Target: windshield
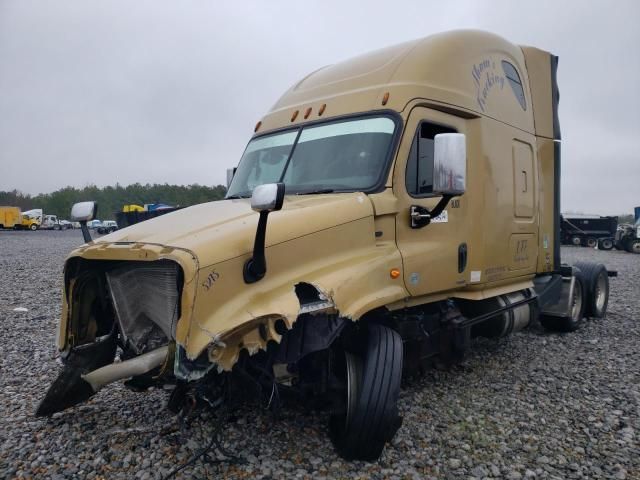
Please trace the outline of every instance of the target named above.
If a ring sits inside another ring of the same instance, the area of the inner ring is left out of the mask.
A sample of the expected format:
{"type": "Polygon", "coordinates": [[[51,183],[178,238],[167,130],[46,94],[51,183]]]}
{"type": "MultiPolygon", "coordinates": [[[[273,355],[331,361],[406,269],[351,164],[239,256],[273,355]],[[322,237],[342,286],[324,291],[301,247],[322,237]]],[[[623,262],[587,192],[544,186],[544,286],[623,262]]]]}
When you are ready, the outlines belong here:
{"type": "Polygon", "coordinates": [[[307,127],[255,138],[247,146],[228,191],[227,197],[249,197],[256,186],[268,183],[285,182],[287,193],[318,193],[338,191],[369,191],[380,183],[385,172],[395,129],[394,119],[385,116],[345,120],[307,127]]]}

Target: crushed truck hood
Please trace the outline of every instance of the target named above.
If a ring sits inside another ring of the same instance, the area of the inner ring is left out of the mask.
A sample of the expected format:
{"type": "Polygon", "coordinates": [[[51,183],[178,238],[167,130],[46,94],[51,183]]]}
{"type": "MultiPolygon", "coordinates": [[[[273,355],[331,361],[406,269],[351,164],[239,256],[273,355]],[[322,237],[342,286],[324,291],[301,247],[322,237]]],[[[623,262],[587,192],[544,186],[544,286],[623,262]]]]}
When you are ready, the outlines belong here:
{"type": "MultiPolygon", "coordinates": [[[[216,201],[197,205],[170,213],[120,230],[95,240],[96,245],[119,242],[155,244],[189,250],[197,256],[201,267],[214,264],[252,252],[259,215],[251,209],[250,199],[216,201]]],[[[373,207],[367,196],[361,193],[286,196],[282,210],[270,214],[266,238],[266,247],[373,215],[373,207]]]]}

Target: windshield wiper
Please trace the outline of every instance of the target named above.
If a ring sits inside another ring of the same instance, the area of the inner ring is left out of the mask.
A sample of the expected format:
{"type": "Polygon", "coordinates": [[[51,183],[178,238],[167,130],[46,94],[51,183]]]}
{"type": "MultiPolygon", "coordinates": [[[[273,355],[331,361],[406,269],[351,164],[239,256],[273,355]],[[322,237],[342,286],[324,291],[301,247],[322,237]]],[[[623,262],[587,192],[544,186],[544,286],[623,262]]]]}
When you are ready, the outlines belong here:
{"type": "Polygon", "coordinates": [[[332,193],[336,190],[329,188],[325,188],[323,189],[319,189],[301,192],[296,193],[296,195],[302,195],[321,194],[332,193]]]}
{"type": "Polygon", "coordinates": [[[225,197],[225,199],[241,199],[250,198],[251,194],[250,192],[245,192],[241,194],[237,194],[225,197]]]}

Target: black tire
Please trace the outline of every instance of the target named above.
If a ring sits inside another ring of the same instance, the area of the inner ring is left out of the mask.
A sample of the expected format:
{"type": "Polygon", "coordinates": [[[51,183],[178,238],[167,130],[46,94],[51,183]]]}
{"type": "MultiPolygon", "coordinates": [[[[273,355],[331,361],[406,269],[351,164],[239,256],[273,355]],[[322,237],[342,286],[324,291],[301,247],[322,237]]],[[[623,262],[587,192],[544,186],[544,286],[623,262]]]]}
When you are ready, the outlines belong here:
{"type": "Polygon", "coordinates": [[[594,248],[597,246],[598,242],[596,238],[592,237],[587,237],[585,241],[585,246],[589,248],[594,248]]]}
{"type": "Polygon", "coordinates": [[[630,240],[626,242],[625,249],[630,253],[640,254],[640,239],[630,239],[630,240]]]}
{"type": "Polygon", "coordinates": [[[402,373],[403,345],[400,335],[395,331],[385,326],[373,324],[368,327],[366,351],[364,352],[361,383],[355,403],[355,408],[348,423],[345,420],[345,416],[332,416],[330,423],[330,433],[331,439],[338,453],[347,460],[358,460],[373,461],[379,458],[386,443],[392,439],[401,424],[401,418],[398,413],[397,404],[402,373]]]}
{"type": "Polygon", "coordinates": [[[579,235],[575,235],[571,237],[571,244],[575,246],[582,246],[582,239],[579,235]]]}
{"type": "Polygon", "coordinates": [[[614,243],[613,239],[609,238],[603,238],[598,241],[598,249],[603,250],[610,250],[614,247],[614,243]]]}
{"type": "Polygon", "coordinates": [[[35,224],[31,224],[29,227],[30,230],[32,231],[36,231],[37,229],[37,225],[35,224]]]}
{"type": "Polygon", "coordinates": [[[575,279],[573,305],[568,315],[563,317],[540,315],[540,321],[544,328],[551,331],[570,332],[577,330],[580,326],[584,317],[585,305],[585,293],[587,289],[583,274],[578,268],[574,268],[574,275],[575,279]]]}
{"type": "Polygon", "coordinates": [[[585,316],[593,318],[603,318],[607,311],[609,295],[609,283],[607,271],[604,265],[599,263],[583,262],[578,262],[574,265],[581,270],[587,287],[585,307],[585,316]]]}

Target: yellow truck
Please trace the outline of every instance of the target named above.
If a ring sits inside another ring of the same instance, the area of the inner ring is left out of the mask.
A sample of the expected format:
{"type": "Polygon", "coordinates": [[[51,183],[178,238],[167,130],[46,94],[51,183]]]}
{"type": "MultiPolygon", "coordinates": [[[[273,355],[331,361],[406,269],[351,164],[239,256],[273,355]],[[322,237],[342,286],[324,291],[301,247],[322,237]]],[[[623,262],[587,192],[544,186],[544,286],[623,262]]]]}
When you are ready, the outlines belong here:
{"type": "Polygon", "coordinates": [[[0,206],[0,229],[13,229],[20,226],[22,220],[21,211],[19,207],[9,206],[0,206]]]}
{"type": "Polygon", "coordinates": [[[38,229],[40,225],[42,216],[42,210],[33,210],[22,212],[21,211],[20,207],[8,206],[0,206],[0,229],[14,229],[18,230],[23,229],[28,229],[34,231],[38,229]],[[38,216],[37,212],[40,212],[38,216]]]}
{"type": "Polygon", "coordinates": [[[480,31],[453,31],[393,46],[315,71],[292,86],[259,122],[231,179],[226,199],[189,207],[92,240],[85,224],[96,216],[92,201],[74,205],[72,220],[82,221],[86,243],[72,252],[65,263],[63,306],[57,346],[66,364],[38,407],[37,415],[47,415],[82,402],[111,381],[129,378],[128,386],[175,384],[168,407],[186,412],[195,404],[232,405],[241,397],[273,407],[285,393],[326,406],[330,438],[343,458],[375,460],[402,424],[397,405],[401,376],[422,370],[435,362],[446,366],[460,359],[475,337],[501,337],[525,328],[537,318],[548,330],[575,331],[585,316],[602,318],[608,306],[609,273],[602,264],[564,265],[560,257],[560,133],[558,115],[557,57],[536,48],[515,45],[498,36],[480,31]],[[118,346],[123,361],[113,363],[118,346]]]}

